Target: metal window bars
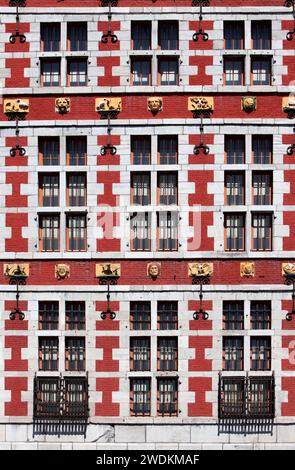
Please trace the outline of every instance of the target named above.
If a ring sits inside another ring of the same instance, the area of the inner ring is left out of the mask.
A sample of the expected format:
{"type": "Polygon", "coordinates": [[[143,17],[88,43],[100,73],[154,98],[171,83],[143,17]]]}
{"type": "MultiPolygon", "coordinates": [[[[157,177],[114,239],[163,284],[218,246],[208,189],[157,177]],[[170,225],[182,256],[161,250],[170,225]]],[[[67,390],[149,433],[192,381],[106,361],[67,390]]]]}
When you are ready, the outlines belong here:
{"type": "Polygon", "coordinates": [[[294,23],[293,30],[288,32],[286,36],[286,37],[288,41],[292,41],[294,37],[295,33],[295,0],[285,0],[284,5],[284,6],[288,8],[292,7],[292,12],[294,20],[294,23]]]}
{"type": "Polygon", "coordinates": [[[193,34],[193,41],[197,42],[199,37],[201,36],[204,42],[208,41],[209,37],[209,35],[203,31],[202,20],[203,22],[203,7],[209,7],[210,5],[210,0],[192,0],[192,6],[196,6],[199,7],[199,27],[198,31],[193,34]]]}
{"type": "Polygon", "coordinates": [[[112,43],[116,43],[118,41],[118,37],[112,31],[111,23],[112,19],[112,7],[113,7],[117,6],[118,2],[118,0],[101,0],[101,6],[103,7],[107,7],[108,5],[108,29],[107,33],[102,35],[101,40],[101,42],[105,44],[108,43],[108,42],[109,37],[112,43]]]}
{"type": "Polygon", "coordinates": [[[12,7],[16,7],[16,29],[15,33],[10,35],[9,41],[11,44],[15,44],[17,38],[19,39],[20,43],[25,43],[26,41],[26,37],[25,35],[20,33],[19,30],[20,17],[19,16],[19,8],[21,7],[25,7],[26,5],[26,0],[9,0],[9,6],[12,7]]]}
{"type": "Polygon", "coordinates": [[[275,386],[274,373],[270,376],[239,376],[232,377],[224,376],[219,372],[218,399],[218,416],[220,420],[225,419],[232,419],[236,420],[243,419],[247,420],[258,419],[274,419],[275,413],[275,386]]]}

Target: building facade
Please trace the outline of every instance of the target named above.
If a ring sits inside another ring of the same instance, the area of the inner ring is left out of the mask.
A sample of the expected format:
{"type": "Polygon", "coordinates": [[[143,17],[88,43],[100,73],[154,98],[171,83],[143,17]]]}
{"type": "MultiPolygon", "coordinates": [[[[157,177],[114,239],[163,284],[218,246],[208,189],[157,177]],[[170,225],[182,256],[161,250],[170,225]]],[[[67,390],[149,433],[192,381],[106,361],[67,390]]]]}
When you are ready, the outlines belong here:
{"type": "Polygon", "coordinates": [[[0,190],[0,302],[1,308],[0,327],[0,448],[5,449],[121,449],[294,448],[295,416],[295,314],[295,240],[294,87],[294,0],[65,0],[0,0],[2,15],[0,30],[2,109],[0,116],[1,185],[0,190]]]}

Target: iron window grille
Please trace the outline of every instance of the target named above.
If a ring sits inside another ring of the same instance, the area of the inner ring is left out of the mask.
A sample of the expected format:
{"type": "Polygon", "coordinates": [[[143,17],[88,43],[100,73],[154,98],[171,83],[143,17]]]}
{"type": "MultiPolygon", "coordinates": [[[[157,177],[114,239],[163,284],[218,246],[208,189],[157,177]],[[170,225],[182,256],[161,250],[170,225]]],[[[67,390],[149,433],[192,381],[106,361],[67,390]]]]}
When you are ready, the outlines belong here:
{"type": "Polygon", "coordinates": [[[157,307],[157,326],[158,330],[178,330],[178,306],[177,301],[159,301],[157,307]]]}
{"type": "Polygon", "coordinates": [[[244,337],[223,337],[223,370],[228,371],[239,371],[243,370],[244,364],[244,337]]]}
{"type": "Polygon", "coordinates": [[[231,377],[223,377],[220,373],[219,380],[218,403],[219,419],[273,419],[275,415],[275,386],[274,375],[270,376],[259,376],[231,377]]]}
{"type": "Polygon", "coordinates": [[[271,337],[251,337],[250,341],[251,359],[251,370],[256,371],[263,371],[271,369],[271,337]]]}
{"type": "Polygon", "coordinates": [[[251,328],[256,330],[261,329],[271,329],[271,301],[251,301],[250,310],[251,315],[250,319],[251,323],[251,328]]]}
{"type": "Polygon", "coordinates": [[[88,381],[87,377],[47,378],[34,377],[34,420],[52,420],[56,421],[65,420],[87,420],[89,415],[88,404],[88,381]]]}
{"type": "Polygon", "coordinates": [[[150,416],[151,410],[151,382],[149,378],[145,379],[130,379],[130,409],[131,415],[136,416],[150,416]]]}
{"type": "Polygon", "coordinates": [[[150,371],[150,338],[144,338],[140,337],[138,338],[130,338],[130,371],[150,371]]]}
{"type": "Polygon", "coordinates": [[[178,338],[166,338],[158,337],[157,354],[158,352],[158,371],[177,371],[178,367],[178,338]]]}
{"type": "Polygon", "coordinates": [[[151,306],[150,302],[143,302],[130,302],[130,326],[131,330],[151,330],[151,306]]]}
{"type": "Polygon", "coordinates": [[[157,414],[163,416],[178,416],[178,378],[159,378],[157,382],[158,399],[157,400],[157,414]]]}
{"type": "Polygon", "coordinates": [[[227,301],[223,301],[223,330],[244,330],[244,302],[227,301]]]}
{"type": "Polygon", "coordinates": [[[85,337],[65,337],[65,358],[66,362],[65,366],[65,370],[70,371],[85,371],[85,337]]]}
{"type": "Polygon", "coordinates": [[[59,322],[59,305],[58,301],[39,301],[39,330],[57,330],[59,322]]]}
{"type": "Polygon", "coordinates": [[[83,301],[67,301],[66,304],[66,329],[69,330],[85,330],[85,302],[83,301]]]}
{"type": "Polygon", "coordinates": [[[58,370],[59,352],[59,345],[57,337],[39,337],[39,371],[54,371],[58,370]]]}

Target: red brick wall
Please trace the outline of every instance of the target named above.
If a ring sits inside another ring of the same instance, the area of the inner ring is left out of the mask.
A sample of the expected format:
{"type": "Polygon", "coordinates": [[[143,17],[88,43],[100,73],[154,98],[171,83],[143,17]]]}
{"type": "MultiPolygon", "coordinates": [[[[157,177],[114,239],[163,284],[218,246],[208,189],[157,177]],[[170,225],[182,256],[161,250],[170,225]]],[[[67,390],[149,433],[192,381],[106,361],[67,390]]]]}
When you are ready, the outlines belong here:
{"type": "Polygon", "coordinates": [[[212,379],[209,377],[190,377],[189,380],[189,388],[188,386],[189,391],[195,393],[195,403],[188,403],[188,416],[191,417],[203,416],[212,417],[212,403],[206,402],[206,392],[211,391],[212,389],[212,379]]]}

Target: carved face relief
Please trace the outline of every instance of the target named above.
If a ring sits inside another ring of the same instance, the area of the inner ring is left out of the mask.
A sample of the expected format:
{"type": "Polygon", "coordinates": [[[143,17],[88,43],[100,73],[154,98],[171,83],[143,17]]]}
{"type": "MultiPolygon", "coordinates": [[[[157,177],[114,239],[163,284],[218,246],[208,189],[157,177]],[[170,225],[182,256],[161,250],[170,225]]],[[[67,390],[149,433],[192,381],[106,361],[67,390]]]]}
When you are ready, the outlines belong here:
{"type": "Polygon", "coordinates": [[[188,273],[190,277],[201,276],[212,276],[213,272],[213,263],[189,263],[188,266],[188,273]]]}
{"type": "Polygon", "coordinates": [[[256,110],[257,106],[257,102],[256,97],[243,97],[242,100],[242,110],[247,111],[247,112],[256,110]]]}
{"type": "Polygon", "coordinates": [[[254,277],[255,275],[255,264],[252,262],[244,262],[240,263],[240,276],[245,278],[254,277]]]}
{"type": "Polygon", "coordinates": [[[67,113],[70,111],[70,98],[57,98],[55,101],[55,111],[62,114],[67,113]]]}
{"type": "Polygon", "coordinates": [[[293,263],[282,263],[282,274],[285,275],[295,275],[295,264],[293,263]]]}
{"type": "Polygon", "coordinates": [[[148,98],[148,110],[154,113],[162,111],[163,107],[163,99],[159,97],[152,97],[148,98]]]}
{"type": "Polygon", "coordinates": [[[27,99],[15,99],[13,100],[4,100],[4,113],[8,114],[13,113],[25,114],[29,112],[29,100],[27,99]]]}
{"type": "Polygon", "coordinates": [[[149,263],[147,266],[147,273],[151,278],[156,279],[159,275],[160,277],[161,268],[161,264],[159,263],[149,263]]]}
{"type": "Polygon", "coordinates": [[[214,98],[212,97],[189,97],[188,100],[188,110],[191,111],[213,111],[214,109],[214,98]]]}
{"type": "Polygon", "coordinates": [[[59,264],[55,266],[55,277],[59,280],[64,279],[69,277],[70,273],[70,266],[65,264],[59,264]]]}
{"type": "Polygon", "coordinates": [[[121,98],[100,98],[96,99],[96,111],[99,112],[109,112],[107,111],[120,112],[122,109],[122,102],[121,98]]]}

